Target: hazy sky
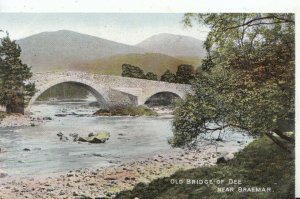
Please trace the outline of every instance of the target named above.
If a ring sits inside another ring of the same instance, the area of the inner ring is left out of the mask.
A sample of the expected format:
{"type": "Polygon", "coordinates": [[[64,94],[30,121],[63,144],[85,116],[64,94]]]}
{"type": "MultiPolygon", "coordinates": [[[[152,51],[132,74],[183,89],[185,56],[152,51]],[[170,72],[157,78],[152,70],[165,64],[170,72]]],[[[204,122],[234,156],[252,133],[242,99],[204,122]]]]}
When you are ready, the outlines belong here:
{"type": "Polygon", "coordinates": [[[170,33],[191,36],[199,39],[204,40],[207,34],[208,29],[203,27],[197,26],[191,28],[187,28],[181,23],[183,14],[161,14],[157,13],[149,14],[135,14],[120,13],[116,14],[110,13],[106,14],[88,13],[33,13],[0,13],[0,29],[4,30],[9,32],[11,38],[16,39],[23,38],[38,33],[46,31],[66,30],[70,30],[95,36],[128,44],[135,44],[155,34],[164,33],[170,33]]]}

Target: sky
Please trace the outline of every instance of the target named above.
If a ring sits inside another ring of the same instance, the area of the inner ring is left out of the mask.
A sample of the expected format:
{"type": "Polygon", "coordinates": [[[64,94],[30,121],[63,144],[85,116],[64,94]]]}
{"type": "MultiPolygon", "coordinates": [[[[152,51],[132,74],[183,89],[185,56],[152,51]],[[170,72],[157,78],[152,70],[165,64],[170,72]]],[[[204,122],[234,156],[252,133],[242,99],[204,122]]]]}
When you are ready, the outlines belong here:
{"type": "Polygon", "coordinates": [[[127,44],[134,45],[153,35],[161,33],[167,33],[190,36],[204,41],[209,30],[205,27],[196,24],[193,28],[184,27],[182,22],[183,14],[179,13],[163,14],[165,13],[148,13],[146,14],[138,13],[71,13],[0,13],[0,29],[9,32],[10,37],[13,39],[20,39],[35,34],[46,31],[69,30],[91,35],[127,44]]]}

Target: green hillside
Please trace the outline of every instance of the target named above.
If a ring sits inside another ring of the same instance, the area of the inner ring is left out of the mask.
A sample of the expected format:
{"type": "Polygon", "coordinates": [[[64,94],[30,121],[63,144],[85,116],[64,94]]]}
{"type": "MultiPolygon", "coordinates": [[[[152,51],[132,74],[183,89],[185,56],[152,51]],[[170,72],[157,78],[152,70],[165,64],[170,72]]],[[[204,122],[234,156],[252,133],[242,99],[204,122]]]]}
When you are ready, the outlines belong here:
{"type": "Polygon", "coordinates": [[[201,59],[197,57],[181,57],[181,59],[166,55],[157,53],[147,53],[143,54],[134,54],[118,55],[106,58],[100,59],[85,63],[80,63],[76,64],[69,69],[91,72],[104,74],[121,75],[121,68],[122,64],[126,63],[131,65],[138,66],[143,69],[145,73],[148,72],[153,72],[156,74],[161,75],[168,69],[174,73],[177,71],[178,65],[183,64],[189,64],[195,66],[200,65],[201,59]]]}

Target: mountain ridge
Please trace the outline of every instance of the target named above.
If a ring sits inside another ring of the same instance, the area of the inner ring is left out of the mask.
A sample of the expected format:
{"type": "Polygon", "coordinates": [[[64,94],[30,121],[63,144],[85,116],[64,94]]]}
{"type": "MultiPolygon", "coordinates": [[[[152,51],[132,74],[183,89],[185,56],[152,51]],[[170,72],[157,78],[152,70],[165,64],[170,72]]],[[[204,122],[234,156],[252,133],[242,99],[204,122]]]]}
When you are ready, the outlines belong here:
{"type": "MultiPolygon", "coordinates": [[[[86,71],[103,71],[103,64],[98,64],[99,69],[95,69],[95,65],[88,63],[94,63],[98,60],[104,60],[111,67],[119,67],[110,70],[113,71],[118,71],[121,66],[112,64],[115,63],[122,64],[115,60],[115,56],[118,56],[125,61],[134,59],[138,61],[131,63],[146,63],[147,67],[145,68],[141,65],[140,67],[147,71],[152,62],[159,65],[152,66],[158,70],[160,73],[164,68],[170,69],[162,64],[166,62],[169,67],[171,63],[180,63],[176,57],[163,52],[158,52],[144,48],[138,45],[129,45],[102,38],[95,36],[85,34],[67,30],[60,30],[58,31],[50,31],[38,33],[16,41],[22,49],[21,58],[23,62],[31,66],[34,72],[38,72],[58,70],[69,70],[76,69],[86,71]],[[136,58],[132,58],[132,54],[137,54],[136,58]],[[145,53],[152,53],[152,55],[145,56],[145,53]],[[84,67],[79,67],[80,63],[86,66],[84,67]],[[160,71],[158,67],[163,67],[160,71]],[[93,65],[92,69],[87,67],[89,67],[93,65]],[[167,56],[161,56],[161,54],[165,55],[167,56]],[[165,58],[168,61],[164,61],[165,58]]],[[[165,37],[167,35],[172,35],[169,37],[178,37],[191,39],[186,36],[174,35],[166,33],[167,34],[161,34],[165,37]]],[[[188,51],[189,46],[180,44],[180,49],[184,51],[188,51]]],[[[186,52],[178,55],[187,56],[186,52]]],[[[201,42],[199,39],[197,43],[201,42]]],[[[174,68],[172,64],[172,69],[174,68]]]]}
{"type": "Polygon", "coordinates": [[[206,53],[205,54],[205,49],[203,48],[203,44],[204,42],[193,37],[181,35],[166,33],[162,33],[160,34],[152,35],[152,36],[144,40],[136,45],[135,46],[145,49],[151,52],[155,52],[165,54],[172,56],[195,56],[204,57],[206,53]]]}

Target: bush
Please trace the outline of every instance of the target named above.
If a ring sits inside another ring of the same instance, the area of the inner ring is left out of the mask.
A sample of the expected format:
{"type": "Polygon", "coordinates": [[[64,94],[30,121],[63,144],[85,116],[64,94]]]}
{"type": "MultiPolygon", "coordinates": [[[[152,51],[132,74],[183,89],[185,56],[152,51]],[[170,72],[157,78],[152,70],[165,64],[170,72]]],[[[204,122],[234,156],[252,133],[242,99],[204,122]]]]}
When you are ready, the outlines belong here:
{"type": "Polygon", "coordinates": [[[101,109],[94,113],[94,115],[103,116],[144,116],[142,115],[149,116],[156,116],[157,114],[157,113],[148,108],[144,106],[139,106],[135,107],[132,107],[118,108],[110,110],[101,109]]]}

